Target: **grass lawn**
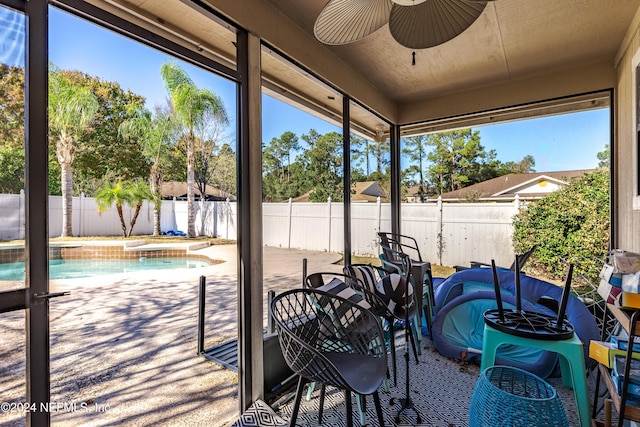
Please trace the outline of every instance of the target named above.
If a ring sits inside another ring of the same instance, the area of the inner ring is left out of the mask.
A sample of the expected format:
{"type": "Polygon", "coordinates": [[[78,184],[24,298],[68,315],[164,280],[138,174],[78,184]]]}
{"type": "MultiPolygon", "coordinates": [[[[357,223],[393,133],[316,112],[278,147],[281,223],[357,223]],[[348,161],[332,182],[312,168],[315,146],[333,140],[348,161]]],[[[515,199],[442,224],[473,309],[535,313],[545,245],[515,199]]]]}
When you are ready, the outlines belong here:
{"type": "MultiPolygon", "coordinates": [[[[455,269],[451,267],[438,265],[431,263],[432,271],[432,277],[447,277],[454,273],[455,269]]],[[[378,258],[357,256],[352,256],[351,262],[355,264],[358,263],[367,263],[378,266],[382,264],[378,258]]]]}

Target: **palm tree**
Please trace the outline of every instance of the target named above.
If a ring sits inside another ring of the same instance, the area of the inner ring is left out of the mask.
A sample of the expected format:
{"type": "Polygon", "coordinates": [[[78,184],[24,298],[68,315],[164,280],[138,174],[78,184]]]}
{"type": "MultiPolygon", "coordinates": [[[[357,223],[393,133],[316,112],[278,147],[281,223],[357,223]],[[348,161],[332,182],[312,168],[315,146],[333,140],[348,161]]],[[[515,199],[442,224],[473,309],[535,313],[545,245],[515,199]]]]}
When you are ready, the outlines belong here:
{"type": "Polygon", "coordinates": [[[117,212],[119,217],[123,234],[123,237],[130,237],[142,206],[145,200],[153,200],[153,196],[147,183],[139,179],[132,182],[119,180],[115,183],[108,181],[99,189],[96,195],[97,207],[98,211],[102,213],[109,209],[115,203],[117,212]],[[134,208],[135,210],[130,223],[128,231],[126,223],[124,219],[123,210],[124,203],[134,208]]]}
{"type": "Polygon", "coordinates": [[[221,98],[210,90],[198,88],[182,68],[176,62],[170,62],[162,65],[161,74],[177,118],[186,127],[187,169],[187,201],[188,225],[187,236],[191,238],[196,236],[195,227],[194,192],[195,174],[195,137],[194,130],[207,115],[212,114],[218,117],[221,122],[228,122],[227,115],[221,98]]]}
{"type": "Polygon", "coordinates": [[[49,88],[48,92],[49,101],[48,112],[50,129],[57,134],[56,153],[58,161],[61,167],[61,187],[63,207],[63,223],[61,237],[67,237],[72,235],[72,217],[73,189],[72,166],[75,154],[77,142],[94,118],[99,106],[96,96],[87,88],[75,86],[66,78],[64,72],[52,66],[49,76],[49,88]]]}
{"type": "Polygon", "coordinates": [[[130,204],[132,199],[131,192],[128,185],[119,180],[115,183],[108,181],[97,191],[96,196],[97,208],[100,213],[103,213],[111,207],[115,203],[117,212],[119,217],[123,234],[123,237],[127,237],[127,226],[123,214],[123,206],[125,203],[130,204]]]}
{"type": "Polygon", "coordinates": [[[139,179],[129,184],[130,198],[128,203],[132,206],[135,206],[135,211],[130,223],[130,227],[126,237],[132,236],[131,235],[134,227],[144,201],[147,200],[154,200],[154,196],[151,192],[148,184],[142,180],[139,179]]]}
{"type": "Polygon", "coordinates": [[[123,122],[119,128],[119,133],[124,139],[140,138],[142,143],[145,156],[152,159],[152,164],[149,178],[150,196],[146,198],[154,202],[154,225],[153,236],[161,235],[160,225],[161,221],[161,202],[162,198],[161,189],[164,176],[162,168],[162,161],[166,156],[176,130],[176,123],[170,112],[157,108],[155,114],[141,106],[132,106],[136,109],[134,117],[123,122]]]}

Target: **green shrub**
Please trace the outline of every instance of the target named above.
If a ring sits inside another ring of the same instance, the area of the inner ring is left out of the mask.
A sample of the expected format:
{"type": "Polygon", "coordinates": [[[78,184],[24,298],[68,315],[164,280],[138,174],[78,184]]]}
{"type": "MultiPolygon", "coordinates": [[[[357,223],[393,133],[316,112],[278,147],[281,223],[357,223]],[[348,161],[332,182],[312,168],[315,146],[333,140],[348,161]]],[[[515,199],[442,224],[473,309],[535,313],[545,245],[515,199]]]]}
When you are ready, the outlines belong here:
{"type": "Polygon", "coordinates": [[[603,259],[609,249],[610,233],[610,204],[609,169],[600,169],[571,180],[568,185],[544,198],[529,204],[514,217],[514,248],[517,254],[527,250],[534,244],[539,244],[527,265],[527,271],[554,280],[561,280],[568,269],[567,262],[574,263],[574,279],[581,275],[594,284],[598,284],[598,274],[602,266],[603,259]]]}

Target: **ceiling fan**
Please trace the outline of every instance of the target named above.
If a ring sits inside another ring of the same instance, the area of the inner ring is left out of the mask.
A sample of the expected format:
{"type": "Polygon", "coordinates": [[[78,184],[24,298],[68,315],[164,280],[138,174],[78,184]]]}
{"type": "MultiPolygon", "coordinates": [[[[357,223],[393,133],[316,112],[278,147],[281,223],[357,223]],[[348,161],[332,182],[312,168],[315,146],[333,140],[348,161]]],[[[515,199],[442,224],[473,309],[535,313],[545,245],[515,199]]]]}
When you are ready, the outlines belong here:
{"type": "Polygon", "coordinates": [[[373,33],[388,23],[390,32],[395,40],[403,46],[413,49],[423,49],[439,45],[455,37],[467,29],[481,14],[490,0],[330,0],[318,16],[314,26],[314,34],[320,42],[330,45],[342,45],[357,41],[373,33]]]}

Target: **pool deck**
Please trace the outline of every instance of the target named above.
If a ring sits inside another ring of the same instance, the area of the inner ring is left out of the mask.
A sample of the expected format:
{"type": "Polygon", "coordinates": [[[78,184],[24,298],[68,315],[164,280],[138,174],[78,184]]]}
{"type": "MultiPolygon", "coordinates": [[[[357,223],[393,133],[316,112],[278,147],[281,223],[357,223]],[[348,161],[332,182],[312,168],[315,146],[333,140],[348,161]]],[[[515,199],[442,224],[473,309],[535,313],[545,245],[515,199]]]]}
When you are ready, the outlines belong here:
{"type": "MultiPolygon", "coordinates": [[[[52,291],[70,291],[69,296],[54,299],[50,301],[51,383],[51,401],[61,404],[64,409],[52,414],[52,424],[65,426],[148,425],[182,426],[205,425],[216,427],[226,426],[238,414],[237,377],[235,373],[197,355],[198,280],[201,275],[207,276],[206,348],[237,337],[237,245],[215,245],[193,251],[225,262],[202,268],[125,273],[84,279],[56,280],[50,282],[52,291]]],[[[24,357],[24,311],[0,314],[0,401],[21,403],[25,402],[24,357]]],[[[310,269],[341,270],[334,263],[341,259],[341,254],[292,250],[264,247],[264,290],[282,290],[300,285],[302,278],[302,257],[308,258],[310,269]]],[[[24,414],[0,412],[0,425],[25,425],[24,414]]]]}

